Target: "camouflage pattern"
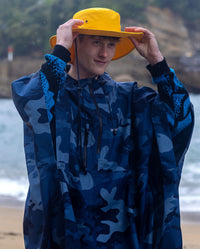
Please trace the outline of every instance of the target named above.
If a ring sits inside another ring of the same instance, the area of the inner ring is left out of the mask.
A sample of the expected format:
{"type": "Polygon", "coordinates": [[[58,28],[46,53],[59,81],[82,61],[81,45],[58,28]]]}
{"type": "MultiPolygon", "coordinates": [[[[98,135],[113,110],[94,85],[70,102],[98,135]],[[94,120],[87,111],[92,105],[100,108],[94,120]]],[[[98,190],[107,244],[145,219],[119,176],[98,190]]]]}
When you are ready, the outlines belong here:
{"type": "Polygon", "coordinates": [[[26,249],[96,249],[182,249],[182,242],[180,224],[179,199],[178,189],[184,157],[190,140],[193,126],[193,112],[187,91],[176,77],[173,69],[153,79],[154,83],[158,84],[158,93],[147,87],[138,88],[136,82],[122,83],[115,82],[105,73],[97,79],[86,79],[80,81],[81,91],[77,89],[77,82],[70,78],[65,71],[66,63],[54,55],[47,55],[46,58],[49,71],[54,83],[59,85],[59,90],[57,98],[49,89],[48,76],[42,70],[32,75],[21,78],[12,84],[14,102],[24,122],[24,141],[27,167],[30,186],[26,202],[24,218],[24,236],[26,249]],[[82,157],[86,162],[87,169],[83,172],[82,157]],[[88,133],[86,148],[84,148],[86,129],[88,133]],[[80,105],[78,108],[78,98],[80,98],[80,105]],[[81,127],[81,135],[77,130],[81,127]],[[55,124],[50,125],[54,118],[55,124]],[[54,135],[56,140],[54,144],[54,135]]]}

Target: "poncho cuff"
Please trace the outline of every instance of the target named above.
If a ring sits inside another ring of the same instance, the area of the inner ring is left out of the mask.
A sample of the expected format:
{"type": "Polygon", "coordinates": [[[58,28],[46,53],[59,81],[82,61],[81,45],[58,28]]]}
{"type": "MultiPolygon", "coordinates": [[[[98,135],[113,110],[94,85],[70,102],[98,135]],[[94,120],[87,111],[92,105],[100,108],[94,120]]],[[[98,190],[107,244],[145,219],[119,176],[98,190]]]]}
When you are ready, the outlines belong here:
{"type": "Polygon", "coordinates": [[[151,74],[153,78],[158,77],[166,73],[169,73],[170,71],[170,69],[165,59],[164,60],[152,66],[149,64],[147,67],[147,68],[151,74]]]}
{"type": "Polygon", "coordinates": [[[65,62],[68,63],[71,59],[71,53],[64,47],[60,45],[56,45],[54,48],[53,53],[52,51],[52,55],[53,55],[59,58],[65,62]]]}

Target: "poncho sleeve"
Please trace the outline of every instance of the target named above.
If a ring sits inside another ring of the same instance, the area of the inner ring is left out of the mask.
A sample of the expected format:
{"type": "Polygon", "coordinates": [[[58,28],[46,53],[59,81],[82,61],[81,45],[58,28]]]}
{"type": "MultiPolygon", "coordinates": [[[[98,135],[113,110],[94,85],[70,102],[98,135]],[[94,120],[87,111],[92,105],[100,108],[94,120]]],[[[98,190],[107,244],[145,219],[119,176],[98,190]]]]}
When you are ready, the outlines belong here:
{"type": "MultiPolygon", "coordinates": [[[[59,173],[57,169],[57,163],[54,151],[55,147],[53,143],[51,125],[54,118],[53,111],[55,104],[56,97],[59,93],[59,85],[64,83],[65,79],[65,73],[66,61],[62,60],[63,53],[60,57],[62,58],[57,57],[54,50],[53,54],[45,56],[47,62],[42,65],[41,70],[28,76],[25,76],[17,80],[12,83],[12,93],[14,103],[24,123],[24,143],[29,183],[29,190],[26,202],[24,218],[24,228],[25,248],[49,248],[46,243],[49,243],[51,236],[51,223],[53,219],[56,219],[53,214],[56,213],[56,209],[61,207],[60,203],[62,199],[60,196],[59,173]]],[[[62,227],[64,220],[63,218],[60,223],[61,228],[62,227]]]]}
{"type": "Polygon", "coordinates": [[[189,95],[185,87],[179,80],[176,75],[174,70],[168,67],[168,66],[165,60],[153,66],[148,65],[147,68],[151,73],[153,78],[153,83],[157,84],[159,94],[157,98],[159,103],[163,103],[167,118],[168,122],[170,126],[175,155],[177,163],[181,163],[184,157],[189,145],[193,128],[194,122],[193,106],[191,103],[189,95]]]}
{"type": "Polygon", "coordinates": [[[49,121],[51,122],[53,117],[52,115],[54,106],[59,90],[60,85],[64,83],[65,79],[65,70],[67,63],[70,59],[70,52],[63,47],[58,45],[56,45],[52,54],[46,54],[45,56],[46,62],[44,63],[39,71],[30,75],[21,77],[12,83],[12,95],[14,103],[22,118],[25,123],[28,118],[25,114],[23,110],[25,105],[29,100],[42,98],[40,97],[45,96],[45,102],[49,121]]]}

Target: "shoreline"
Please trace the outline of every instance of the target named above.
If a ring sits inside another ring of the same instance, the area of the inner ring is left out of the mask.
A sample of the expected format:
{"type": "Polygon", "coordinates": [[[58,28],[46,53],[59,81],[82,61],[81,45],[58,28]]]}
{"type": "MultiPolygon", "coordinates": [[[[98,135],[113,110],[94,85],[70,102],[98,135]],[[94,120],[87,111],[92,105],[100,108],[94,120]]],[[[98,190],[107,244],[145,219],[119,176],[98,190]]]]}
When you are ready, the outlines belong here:
{"type": "Polygon", "coordinates": [[[23,209],[25,204],[25,201],[21,201],[16,198],[8,196],[4,196],[0,195],[0,208],[10,208],[19,209],[23,209]]]}
{"type": "MultiPolygon", "coordinates": [[[[0,228],[0,248],[13,249],[24,249],[23,232],[23,221],[24,205],[24,201],[20,201],[14,198],[4,196],[4,197],[0,196],[0,221],[1,219],[0,228]]],[[[200,249],[200,241],[199,237],[200,231],[200,212],[181,212],[181,224],[183,239],[183,249],[200,249]]]]}
{"type": "Polygon", "coordinates": [[[192,211],[182,211],[181,214],[181,223],[185,225],[199,225],[200,227],[200,211],[190,212],[192,211]]]}
{"type": "MultiPolygon", "coordinates": [[[[24,209],[25,203],[25,201],[18,200],[17,198],[12,197],[8,196],[4,196],[0,195],[0,209],[4,208],[15,209],[24,209]]],[[[196,225],[200,225],[200,211],[181,211],[181,223],[185,225],[185,224],[189,224],[191,225],[195,224],[196,225]]]]}

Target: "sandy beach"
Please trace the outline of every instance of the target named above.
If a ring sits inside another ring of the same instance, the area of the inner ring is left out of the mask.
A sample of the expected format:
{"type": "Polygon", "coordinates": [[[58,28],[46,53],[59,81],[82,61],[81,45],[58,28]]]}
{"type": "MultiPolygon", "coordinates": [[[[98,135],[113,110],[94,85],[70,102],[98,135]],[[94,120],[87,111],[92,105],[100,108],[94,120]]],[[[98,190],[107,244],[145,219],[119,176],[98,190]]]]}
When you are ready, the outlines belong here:
{"type": "MultiPolygon", "coordinates": [[[[24,249],[23,234],[22,228],[23,214],[23,208],[24,204],[22,203],[10,200],[9,201],[5,199],[4,201],[0,201],[0,249],[24,249]]],[[[183,249],[200,249],[200,213],[184,213],[181,215],[182,219],[182,223],[183,245],[183,249]]]]}
{"type": "Polygon", "coordinates": [[[22,226],[23,214],[23,210],[22,208],[4,207],[0,207],[0,249],[23,249],[24,247],[23,237],[22,226]]]}

